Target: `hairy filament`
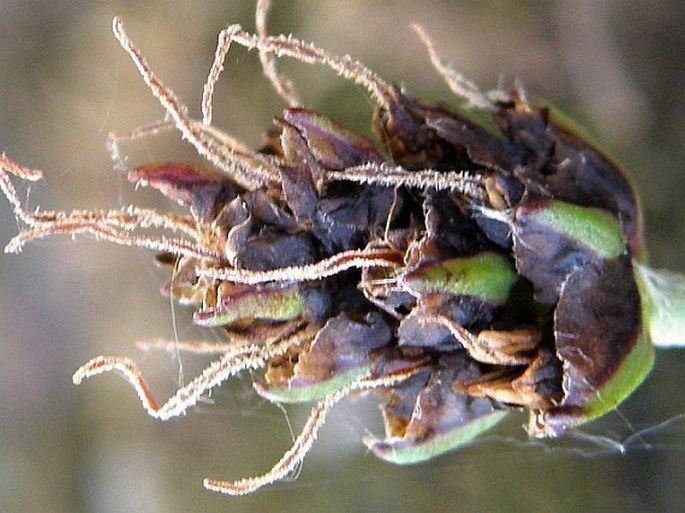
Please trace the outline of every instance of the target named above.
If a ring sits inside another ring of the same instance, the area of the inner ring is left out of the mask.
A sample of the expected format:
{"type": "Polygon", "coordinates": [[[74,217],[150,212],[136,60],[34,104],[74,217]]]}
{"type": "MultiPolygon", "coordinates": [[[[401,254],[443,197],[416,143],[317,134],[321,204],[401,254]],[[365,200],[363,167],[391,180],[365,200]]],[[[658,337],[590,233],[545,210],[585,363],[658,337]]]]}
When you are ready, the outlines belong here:
{"type": "MultiPolygon", "coordinates": [[[[279,96],[291,107],[296,107],[302,105],[298,95],[292,82],[278,72],[276,56],[271,52],[260,50],[259,55],[264,74],[271,83],[279,96]]],[[[256,10],[256,31],[259,37],[265,39],[269,36],[266,26],[267,15],[271,4],[271,0],[258,0],[256,10]]]]}
{"type": "Polygon", "coordinates": [[[428,51],[431,62],[440,75],[441,75],[451,90],[457,95],[467,100],[469,106],[488,111],[494,112],[497,108],[494,102],[486,95],[481,92],[476,84],[454,69],[452,65],[448,64],[441,59],[436,50],[432,41],[423,27],[418,24],[411,24],[411,28],[416,32],[428,51]]]}
{"type": "Polygon", "coordinates": [[[378,105],[387,108],[395,101],[395,95],[392,86],[360,62],[355,60],[348,55],[340,56],[333,55],[310,43],[306,43],[291,36],[276,36],[262,37],[245,32],[239,25],[232,25],[223,30],[231,40],[249,49],[256,49],[261,52],[272,53],[278,57],[285,55],[296,59],[304,63],[325,65],[334,70],[341,76],[367,89],[378,105]]]}
{"type": "Polygon", "coordinates": [[[330,394],[314,406],[300,434],[296,439],[293,445],[269,471],[260,476],[242,479],[235,481],[222,481],[205,478],[203,484],[208,490],[230,495],[243,495],[251,493],[260,488],[280,480],[292,473],[304,459],[318,436],[318,432],[325,422],[327,415],[335,404],[354,391],[368,390],[389,387],[405,380],[415,373],[414,370],[377,379],[373,379],[368,375],[330,394]]]}
{"type": "Polygon", "coordinates": [[[410,188],[426,189],[433,188],[437,190],[454,190],[473,199],[482,199],[486,196],[482,186],[482,177],[474,173],[466,171],[456,172],[443,172],[431,169],[412,171],[408,171],[399,165],[395,167],[384,163],[369,163],[348,168],[342,171],[327,171],[326,176],[329,180],[344,181],[349,181],[362,184],[369,184],[396,187],[404,186],[410,188]]]}
{"type": "Polygon", "coordinates": [[[210,278],[251,285],[275,281],[301,281],[316,280],[335,275],[352,268],[380,267],[394,267],[400,263],[396,252],[380,249],[382,250],[352,250],[339,253],[333,256],[315,263],[301,266],[281,268],[265,271],[254,271],[243,269],[221,268],[209,268],[197,270],[198,275],[210,277],[210,278]]]}
{"type": "Polygon", "coordinates": [[[195,405],[203,394],[244,370],[263,368],[269,359],[283,354],[292,346],[303,342],[312,336],[310,330],[303,329],[275,344],[267,346],[251,345],[236,348],[225,353],[222,358],[212,363],[198,376],[185,386],[181,388],[161,406],[156,399],[136,363],[126,357],[100,356],[93,358],[77,370],[72,379],[75,384],[79,384],[85,379],[107,372],[115,371],[127,380],[135,390],[144,408],[151,417],[164,420],[184,414],[187,409],[195,405]]]}
{"type": "Polygon", "coordinates": [[[210,162],[233,177],[238,183],[247,188],[254,188],[266,185],[278,183],[278,171],[244,155],[239,155],[231,148],[227,148],[204,135],[195,122],[190,119],[187,114],[187,108],[172,91],[165,86],[156,76],[141,53],[128,37],[123,28],[123,21],[119,18],[113,18],[113,33],[138,69],[141,75],[153,94],[174,121],[176,126],[183,136],[195,147],[198,152],[210,162]]]}

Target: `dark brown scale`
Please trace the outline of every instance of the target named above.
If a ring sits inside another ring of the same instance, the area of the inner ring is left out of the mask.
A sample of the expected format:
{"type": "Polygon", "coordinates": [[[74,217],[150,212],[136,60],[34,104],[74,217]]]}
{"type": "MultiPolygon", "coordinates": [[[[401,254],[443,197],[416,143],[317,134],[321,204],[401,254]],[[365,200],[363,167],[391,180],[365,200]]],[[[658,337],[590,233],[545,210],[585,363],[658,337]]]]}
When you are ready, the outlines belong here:
{"type": "MultiPolygon", "coordinates": [[[[344,182],[328,185],[325,197],[321,198],[317,207],[314,217],[312,232],[320,242],[326,255],[332,255],[341,251],[365,247],[372,238],[382,238],[388,215],[395,200],[395,195],[392,189],[376,186],[362,186],[344,182]]],[[[401,212],[402,200],[394,206],[397,212],[401,212]]]]}
{"type": "Polygon", "coordinates": [[[222,174],[208,170],[198,165],[170,162],[143,166],[129,170],[128,179],[132,182],[137,183],[142,181],[157,189],[167,197],[190,210],[201,220],[209,220],[214,219],[222,208],[244,191],[231,179],[222,174]]]}
{"type": "Polygon", "coordinates": [[[484,398],[471,397],[452,391],[455,383],[472,381],[482,374],[478,366],[473,364],[463,352],[454,352],[438,358],[432,363],[431,369],[417,374],[402,384],[394,388],[383,410],[388,437],[400,437],[404,440],[395,443],[400,446],[421,443],[457,428],[467,422],[491,411],[491,402],[484,398]]]}
{"type": "Polygon", "coordinates": [[[551,197],[579,205],[601,208],[610,211],[620,221],[625,239],[632,254],[639,257],[643,251],[642,219],[634,191],[627,177],[613,161],[573,133],[553,121],[547,108],[532,109],[517,102],[508,108],[504,108],[495,118],[503,131],[513,141],[528,149],[531,153],[531,157],[522,170],[520,176],[524,182],[544,191],[551,197]]]}
{"type": "Polygon", "coordinates": [[[389,161],[401,165],[407,169],[468,170],[475,169],[485,166],[507,172],[522,162],[521,149],[509,143],[504,138],[496,137],[477,124],[441,105],[407,97],[396,88],[394,91],[396,100],[387,111],[379,108],[374,115],[374,129],[386,146],[389,161]]]}
{"type": "Polygon", "coordinates": [[[632,277],[632,266],[629,257],[622,256],[617,259],[588,265],[578,269],[569,276],[555,311],[555,330],[563,336],[557,336],[557,352],[562,361],[568,364],[565,370],[565,387],[567,392],[562,408],[566,406],[582,406],[584,399],[599,389],[631,351],[642,334],[641,311],[639,291],[632,277]]]}
{"type": "Polygon", "coordinates": [[[550,229],[550,227],[543,224],[532,215],[544,206],[547,201],[535,199],[528,202],[516,210],[516,222],[517,230],[514,251],[518,272],[530,280],[535,285],[535,299],[542,304],[549,305],[556,304],[559,298],[559,293],[562,286],[571,272],[599,259],[599,257],[589,250],[582,242],[550,229]]]}
{"type": "Polygon", "coordinates": [[[427,191],[424,199],[426,237],[434,243],[436,252],[440,260],[456,256],[465,257],[489,250],[494,250],[496,246],[487,238],[473,219],[468,218],[463,209],[463,201],[459,198],[454,198],[451,194],[443,192],[427,191]]]}

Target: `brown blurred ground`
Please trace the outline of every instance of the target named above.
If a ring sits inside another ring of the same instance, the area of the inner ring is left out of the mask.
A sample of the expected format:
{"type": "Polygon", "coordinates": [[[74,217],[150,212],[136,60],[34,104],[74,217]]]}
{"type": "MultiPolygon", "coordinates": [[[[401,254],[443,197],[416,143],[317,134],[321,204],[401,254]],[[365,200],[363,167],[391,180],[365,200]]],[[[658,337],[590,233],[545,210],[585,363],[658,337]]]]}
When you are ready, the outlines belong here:
{"type": "MultiPolygon", "coordinates": [[[[201,477],[235,478],[264,471],[290,444],[283,412],[252,397],[249,376],[214,393],[214,404],[201,405],[186,417],[163,425],[146,417],[129,386],[110,375],[74,388],[70,378],[75,367],[99,353],[125,354],[140,360],[161,397],[172,392],[178,381],[178,364],[166,355],[145,355],[134,349],[134,340],[174,336],[170,305],[156,291],[165,273],[154,266],[149,253],[82,241],[51,240],[30,245],[21,256],[0,255],[0,512],[422,511],[685,511],[685,430],[678,420],[631,445],[626,455],[578,440],[523,448],[522,416],[497,431],[498,438],[418,467],[389,467],[366,454],[359,440],[367,428],[379,433],[380,425],[372,400],[346,405],[334,413],[298,479],[243,499],[222,498],[202,491],[201,477]]],[[[675,1],[601,3],[588,1],[559,2],[546,11],[533,1],[275,1],[271,31],[290,32],[338,53],[350,53],[414,94],[452,101],[408,24],[418,20],[434,37],[441,53],[486,88],[503,78],[520,77],[532,91],[561,106],[596,133],[630,169],[644,201],[653,264],[684,271],[685,218],[680,204],[685,192],[685,97],[682,93],[685,56],[685,4],[675,1]]],[[[114,170],[103,145],[108,131],[129,129],[159,118],[161,111],[110,33],[111,17],[119,14],[159,75],[195,109],[219,29],[231,21],[252,27],[253,1],[28,1],[0,1],[0,149],[19,162],[46,170],[46,181],[30,188],[30,203],[46,208],[115,207],[133,202],[168,208],[153,193],[133,192],[123,176],[114,170]]],[[[217,97],[216,123],[253,145],[282,105],[261,77],[256,55],[233,49],[217,97]]],[[[684,412],[685,354],[661,351],[653,376],[617,414],[587,429],[615,441],[684,412]]],[[[308,104],[367,132],[371,107],[363,92],[327,71],[287,62],[282,66],[295,80],[308,104]]],[[[133,162],[198,158],[174,135],[127,146],[133,162]]],[[[5,242],[17,231],[9,207],[0,200],[0,241],[5,242]]],[[[188,311],[175,309],[180,338],[208,336],[190,325],[188,311]]],[[[186,380],[202,367],[191,358],[183,359],[186,380]]],[[[303,410],[295,409],[290,416],[296,430],[301,426],[303,410]]]]}

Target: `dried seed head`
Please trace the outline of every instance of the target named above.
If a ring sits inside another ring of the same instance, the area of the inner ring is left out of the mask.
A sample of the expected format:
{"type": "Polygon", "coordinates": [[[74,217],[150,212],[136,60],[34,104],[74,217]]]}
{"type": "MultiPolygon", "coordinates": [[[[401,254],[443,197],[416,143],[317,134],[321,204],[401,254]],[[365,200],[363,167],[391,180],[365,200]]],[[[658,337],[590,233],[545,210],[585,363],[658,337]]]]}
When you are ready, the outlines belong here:
{"type": "MultiPolygon", "coordinates": [[[[486,94],[440,58],[423,28],[413,26],[428,48],[429,58],[455,94],[470,107],[487,111],[500,131],[494,133],[446,107],[410,98],[349,56],[337,56],[293,38],[266,34],[267,0],[258,1],[256,36],[233,24],[221,32],[202,98],[202,121],[191,118],[185,105],[156,75],[115,18],[114,33],[169,118],[109,140],[117,166],[123,164],[117,143],[175,127],[216,170],[175,162],[144,165],[127,171],[131,182],[152,187],[187,210],[187,214],[160,213],[135,207],[109,211],[29,212],[22,204],[8,175],[36,181],[42,174],[0,157],[0,187],[26,228],[10,241],[5,251],[18,252],[28,241],[57,234],[87,234],[101,240],[151,249],[175,270],[162,291],[181,303],[196,306],[195,323],[224,330],[229,343],[176,343],[173,349],[222,356],[162,405],[154,397],[136,364],[126,357],[98,356],[75,373],[73,382],[114,370],[132,385],[149,415],[163,420],[185,413],[201,396],[242,370],[264,370],[264,379],[254,386],[260,395],[273,402],[318,402],[293,446],[265,475],[231,482],[205,479],[207,489],[233,495],[248,494],[293,472],[310,449],[332,406],[351,392],[374,390],[384,402],[385,438],[364,440],[376,456],[397,463],[417,463],[465,444],[513,411],[528,410],[532,436],[555,436],[615,409],[647,376],[653,361],[652,341],[666,346],[683,327],[683,277],[654,272],[641,263],[644,254],[641,215],[636,198],[624,173],[595,147],[563,125],[549,108],[531,105],[521,84],[486,94]],[[232,43],[257,50],[266,76],[288,105],[259,150],[253,151],[212,125],[212,95],[232,43]],[[374,127],[380,143],[362,137],[321,114],[302,108],[292,83],[278,72],[275,59],[285,56],[327,67],[367,89],[376,104],[374,127]]],[[[169,350],[165,342],[144,345],[144,349],[169,350]]]]}

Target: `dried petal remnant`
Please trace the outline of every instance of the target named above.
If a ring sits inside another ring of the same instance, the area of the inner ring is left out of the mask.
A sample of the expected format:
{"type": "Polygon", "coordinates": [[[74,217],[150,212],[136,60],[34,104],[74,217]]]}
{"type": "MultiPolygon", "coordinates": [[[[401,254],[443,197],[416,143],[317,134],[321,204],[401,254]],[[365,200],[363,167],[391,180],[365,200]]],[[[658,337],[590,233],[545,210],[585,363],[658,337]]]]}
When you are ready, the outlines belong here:
{"type": "MultiPolygon", "coordinates": [[[[107,212],[29,212],[22,204],[8,175],[35,181],[41,174],[0,158],[0,187],[26,228],[9,243],[5,251],[18,251],[30,240],[57,234],[79,234],[158,251],[158,260],[175,268],[162,291],[181,303],[195,306],[194,322],[223,330],[228,344],[182,343],[177,349],[222,356],[162,405],[158,402],[132,359],[108,356],[95,357],[75,373],[74,382],[113,370],[132,384],[149,415],[163,420],[185,413],[201,396],[242,370],[263,370],[265,377],[254,385],[258,394],[273,402],[318,402],[292,448],[263,476],[235,481],[204,480],[207,489],[233,495],[247,494],[292,473],[310,449],[331,407],[352,392],[374,390],[384,403],[385,438],[368,437],[365,442],[377,457],[400,464],[420,462],[468,443],[513,411],[528,411],[532,436],[555,436],[615,409],[646,377],[654,360],[651,338],[663,346],[682,325],[683,279],[645,268],[641,215],[636,197],[622,171],[593,146],[557,122],[550,109],[531,106],[521,86],[485,93],[441,60],[422,28],[416,27],[438,72],[461,99],[490,114],[499,132],[494,133],[446,107],[409,97],[349,56],[339,57],[291,37],[271,37],[266,34],[267,0],[257,6],[257,36],[234,24],[222,31],[202,99],[202,121],[190,118],[187,107],[161,82],[115,18],[114,33],[176,128],[217,171],[177,162],[149,164],[128,170],[131,182],[152,187],[187,210],[187,214],[159,213],[135,207],[107,212]],[[265,74],[288,105],[257,152],[212,126],[212,93],[232,43],[258,50],[265,74]],[[276,56],[324,65],[367,89],[376,103],[373,125],[377,142],[358,135],[325,116],[302,107],[291,83],[276,71],[276,56]]],[[[163,121],[139,132],[143,133],[171,125],[163,121]]],[[[165,343],[147,346],[165,350],[165,343]]]]}

